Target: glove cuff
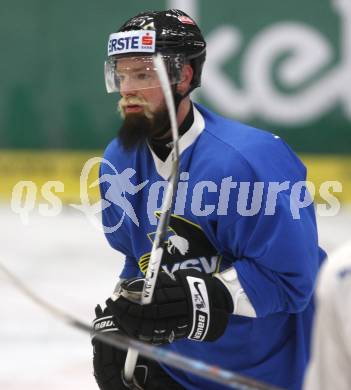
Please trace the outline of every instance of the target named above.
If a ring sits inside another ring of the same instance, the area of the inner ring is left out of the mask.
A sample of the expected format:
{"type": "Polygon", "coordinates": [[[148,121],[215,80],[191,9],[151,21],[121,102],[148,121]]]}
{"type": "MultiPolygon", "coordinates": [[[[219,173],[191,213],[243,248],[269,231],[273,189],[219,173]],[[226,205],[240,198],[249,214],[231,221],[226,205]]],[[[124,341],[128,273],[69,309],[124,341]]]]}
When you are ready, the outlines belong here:
{"type": "Polygon", "coordinates": [[[231,297],[225,286],[217,279],[193,269],[176,271],[174,275],[190,293],[186,294],[189,308],[189,323],[192,324],[191,330],[189,331],[188,338],[195,341],[213,341],[219,338],[224,332],[227,326],[230,310],[232,308],[231,297]]]}

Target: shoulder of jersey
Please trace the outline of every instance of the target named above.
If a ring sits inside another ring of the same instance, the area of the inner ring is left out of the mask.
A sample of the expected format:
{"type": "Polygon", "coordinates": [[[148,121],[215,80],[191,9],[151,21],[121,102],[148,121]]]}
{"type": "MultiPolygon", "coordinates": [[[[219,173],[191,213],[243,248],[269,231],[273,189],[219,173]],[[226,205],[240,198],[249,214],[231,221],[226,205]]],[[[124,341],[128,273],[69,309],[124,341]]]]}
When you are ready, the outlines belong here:
{"type": "Polygon", "coordinates": [[[220,164],[226,161],[226,165],[231,168],[236,167],[240,170],[241,168],[250,166],[252,170],[261,172],[267,178],[271,177],[272,180],[281,180],[288,170],[291,180],[305,180],[306,170],[302,162],[286,143],[279,137],[267,131],[258,129],[234,120],[225,118],[208,110],[202,106],[198,105],[196,106],[205,119],[205,129],[199,143],[200,148],[215,164],[216,160],[220,164]],[[242,167],[238,162],[241,161],[242,167]]]}
{"type": "Polygon", "coordinates": [[[118,156],[127,154],[123,149],[120,144],[118,139],[116,138],[115,138],[111,140],[105,149],[104,154],[104,158],[106,158],[108,159],[115,156],[118,156]]]}
{"type": "Polygon", "coordinates": [[[218,142],[226,145],[230,148],[234,149],[238,152],[243,152],[247,150],[260,149],[264,146],[267,147],[279,147],[283,143],[279,137],[267,131],[263,130],[247,125],[235,120],[224,117],[212,112],[201,105],[196,104],[196,106],[205,119],[206,133],[213,138],[213,141],[218,140],[218,142]]]}
{"type": "Polygon", "coordinates": [[[119,167],[129,168],[134,166],[135,156],[137,152],[134,150],[129,152],[124,150],[124,149],[117,138],[115,138],[106,146],[103,156],[106,160],[110,161],[114,165],[118,164],[119,167]]]}

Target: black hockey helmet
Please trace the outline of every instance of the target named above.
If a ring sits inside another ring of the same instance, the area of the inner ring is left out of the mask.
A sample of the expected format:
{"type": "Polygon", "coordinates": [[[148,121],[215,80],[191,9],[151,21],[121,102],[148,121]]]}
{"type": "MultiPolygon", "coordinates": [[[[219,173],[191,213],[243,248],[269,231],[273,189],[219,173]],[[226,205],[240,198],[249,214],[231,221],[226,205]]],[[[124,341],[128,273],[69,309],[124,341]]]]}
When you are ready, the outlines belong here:
{"type": "MultiPolygon", "coordinates": [[[[176,56],[183,56],[184,60],[192,66],[194,74],[190,86],[190,92],[201,84],[201,74],[206,55],[206,43],[202,34],[199,28],[192,18],[182,11],[174,9],[163,11],[149,11],[140,13],[123,24],[118,30],[116,34],[131,31],[155,31],[155,44],[154,51],[160,53],[166,57],[174,59],[168,63],[169,72],[179,71],[179,64],[180,60],[176,56]]],[[[119,58],[118,52],[112,50],[108,55],[114,58],[119,58]]],[[[135,51],[129,55],[136,55],[135,51]]]]}

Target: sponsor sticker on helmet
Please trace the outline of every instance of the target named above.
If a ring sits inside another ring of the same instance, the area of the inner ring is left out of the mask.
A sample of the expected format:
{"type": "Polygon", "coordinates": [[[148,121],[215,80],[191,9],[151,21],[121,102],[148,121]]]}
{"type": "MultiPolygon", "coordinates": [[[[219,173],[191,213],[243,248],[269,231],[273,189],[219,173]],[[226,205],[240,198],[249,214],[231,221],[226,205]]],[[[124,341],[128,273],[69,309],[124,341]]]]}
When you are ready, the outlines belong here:
{"type": "Polygon", "coordinates": [[[182,15],[182,16],[177,17],[179,18],[177,19],[184,24],[188,24],[195,25],[195,23],[190,17],[182,15]]]}
{"type": "Polygon", "coordinates": [[[154,41],[154,40],[153,36],[150,35],[150,33],[146,33],[146,34],[142,36],[141,40],[142,46],[152,46],[152,45],[154,41]]]}
{"type": "Polygon", "coordinates": [[[155,53],[155,42],[156,40],[155,35],[155,31],[136,30],[138,31],[130,31],[115,33],[111,34],[108,41],[108,56],[120,54],[141,52],[150,53],[155,53]]]}

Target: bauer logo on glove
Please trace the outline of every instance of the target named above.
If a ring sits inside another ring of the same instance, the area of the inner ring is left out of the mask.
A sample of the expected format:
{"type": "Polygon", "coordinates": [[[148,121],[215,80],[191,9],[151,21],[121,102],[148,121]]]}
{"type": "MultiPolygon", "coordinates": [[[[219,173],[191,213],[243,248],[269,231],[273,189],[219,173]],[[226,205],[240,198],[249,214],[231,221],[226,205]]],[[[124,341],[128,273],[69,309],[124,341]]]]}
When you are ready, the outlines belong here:
{"type": "Polygon", "coordinates": [[[206,286],[204,280],[199,278],[196,278],[188,276],[186,278],[188,282],[191,293],[193,310],[193,327],[190,333],[190,338],[192,339],[201,341],[207,332],[209,323],[208,320],[210,312],[209,303],[206,286]]]}

